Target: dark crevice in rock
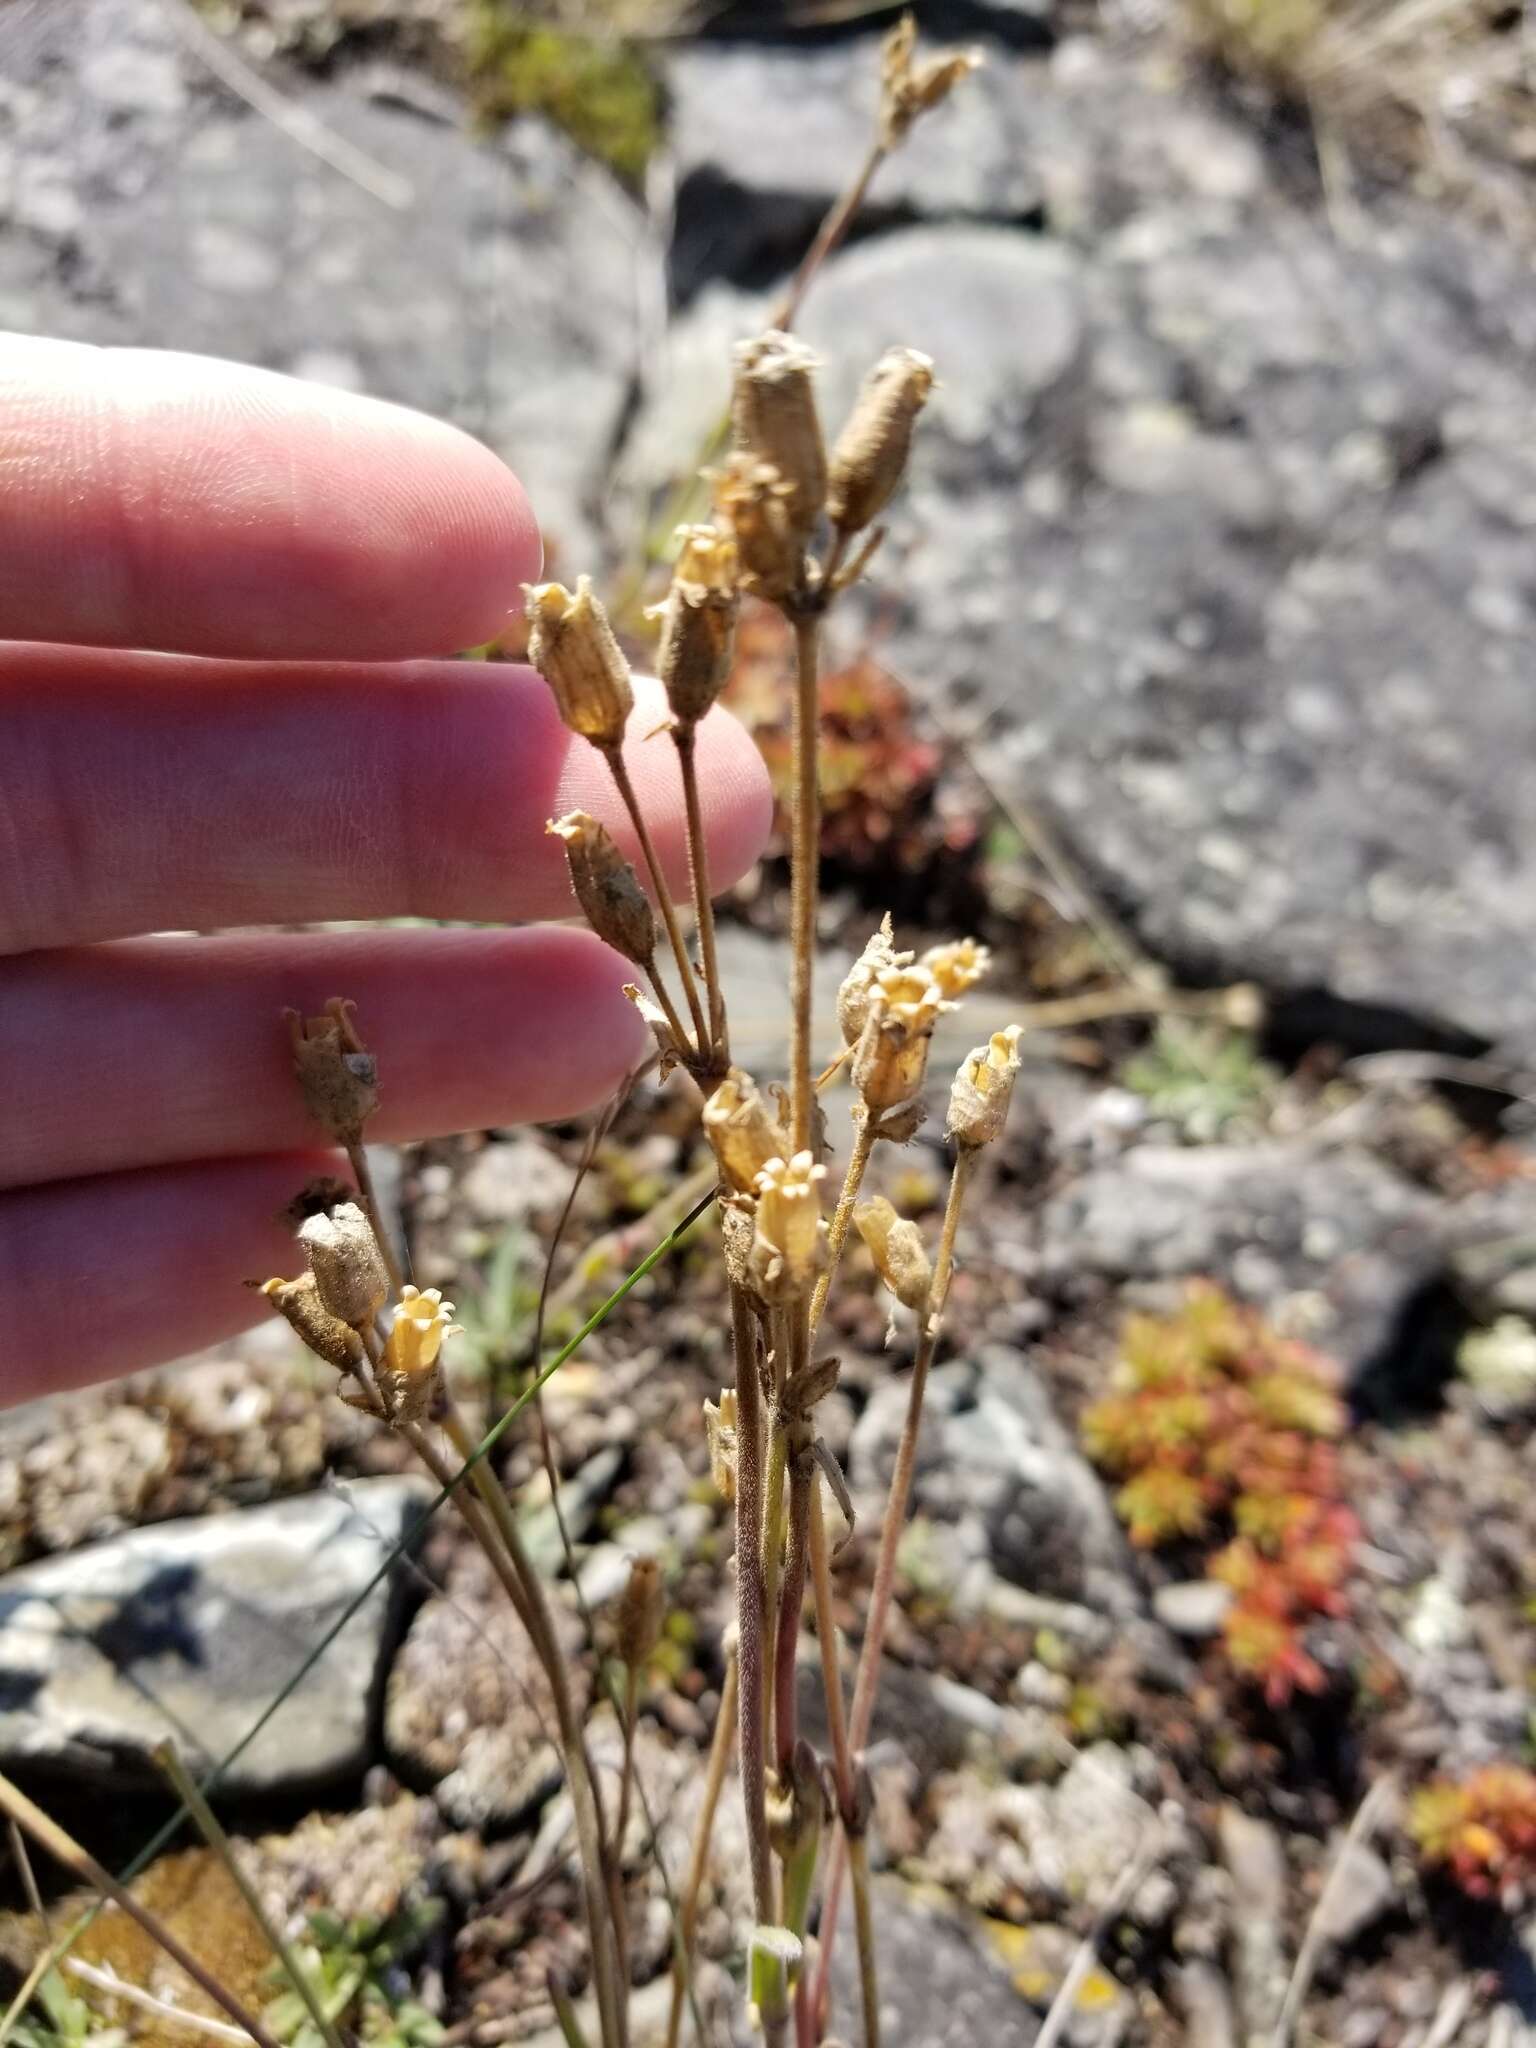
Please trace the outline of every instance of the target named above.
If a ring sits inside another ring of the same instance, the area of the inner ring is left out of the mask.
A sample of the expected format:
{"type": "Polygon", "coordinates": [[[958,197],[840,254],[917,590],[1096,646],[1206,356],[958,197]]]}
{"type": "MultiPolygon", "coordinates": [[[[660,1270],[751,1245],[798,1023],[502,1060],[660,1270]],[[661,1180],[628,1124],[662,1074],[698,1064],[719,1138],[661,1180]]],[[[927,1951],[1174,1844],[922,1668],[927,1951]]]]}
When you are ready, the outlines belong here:
{"type": "Polygon", "coordinates": [[[1457,1352],[1463,1339],[1477,1325],[1464,1300],[1446,1272],[1429,1275],[1402,1300],[1379,1345],[1365,1358],[1352,1379],[1349,1400],[1357,1418],[1396,1421],[1438,1413],[1444,1405],[1446,1390],[1458,1376],[1457,1352]]]}
{"type": "Polygon", "coordinates": [[[1059,39],[1057,28],[1046,12],[1036,12],[1021,4],[988,4],[988,0],[901,0],[860,13],[853,20],[819,23],[813,18],[787,18],[783,0],[738,0],[712,19],[700,40],[749,42],[771,46],[820,47],[891,28],[903,13],[912,12],[925,42],[978,42],[1014,52],[1037,53],[1051,50],[1059,39]]]}
{"type": "MultiPolygon", "coordinates": [[[[674,310],[682,311],[710,284],[727,284],[746,291],[767,292],[786,283],[811,246],[825,213],[821,204],[808,205],[804,192],[745,190],[707,168],[692,173],[679,184],[667,261],[669,293],[674,310]]],[[[877,197],[863,205],[844,242],[848,249],[886,234],[914,227],[962,220],[966,226],[1003,227],[1042,235],[1049,226],[1043,206],[1026,210],[955,214],[924,210],[904,201],[882,203],[877,197]]]]}
{"type": "Polygon", "coordinates": [[[1490,1050],[1490,1041],[1454,1024],[1431,1018],[1392,1004],[1351,999],[1322,986],[1269,993],[1265,1054],[1289,1067],[1320,1043],[1337,1047],[1350,1057],[1381,1052],[1408,1051],[1444,1054],[1452,1058],[1476,1058],[1490,1050]]]}

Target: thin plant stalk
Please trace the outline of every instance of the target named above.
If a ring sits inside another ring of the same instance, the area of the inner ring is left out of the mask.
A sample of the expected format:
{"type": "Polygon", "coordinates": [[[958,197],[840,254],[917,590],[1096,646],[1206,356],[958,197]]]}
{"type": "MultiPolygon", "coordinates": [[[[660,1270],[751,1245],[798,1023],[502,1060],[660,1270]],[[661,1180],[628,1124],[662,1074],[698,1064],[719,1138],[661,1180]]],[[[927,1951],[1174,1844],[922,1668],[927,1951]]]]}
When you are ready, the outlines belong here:
{"type": "Polygon", "coordinates": [[[798,267],[782,299],[774,309],[768,325],[787,331],[793,328],[806,296],[822,267],[844,239],[872,183],[890,151],[884,139],[877,135],[847,188],[824,217],[815,239],[798,267]]]}
{"type": "Polygon", "coordinates": [[[709,1044],[709,1032],[697,984],[665,877],[647,824],[622,753],[615,747],[602,750],[635,832],[656,901],[666,929],[701,1051],[709,1044]]]}
{"type": "Polygon", "coordinates": [[[810,1307],[810,1327],[813,1334],[819,1326],[847,1238],[853,1213],[876,1141],[874,1119],[866,1113],[857,1125],[843,1184],[833,1216],[828,1227],[825,1270],[817,1281],[810,1307]]]}
{"type": "MultiPolygon", "coordinates": [[[[833,1592],[819,1476],[814,1481],[809,1527],[809,1548],[818,1637],[838,1808],[845,1827],[855,1813],[854,1755],[849,1743],[833,1606],[833,1592]]],[[[855,1894],[855,1927],[858,1950],[866,2048],[879,2048],[879,2019],[876,1963],[867,1856],[853,1858],[851,1870],[855,1894]]],[[[802,1982],[805,2009],[814,2039],[817,2008],[806,1975],[802,1982]]],[[[823,1943],[829,1938],[824,1918],[822,1932],[823,1943]]]]}
{"type": "Polygon", "coordinates": [[[818,772],[819,702],[819,619],[813,611],[800,610],[792,617],[797,652],[793,724],[793,776],[791,886],[791,999],[790,1085],[792,1142],[796,1152],[809,1149],[812,1141],[813,1082],[811,1041],[819,868],[820,799],[818,772]]]}
{"type": "Polygon", "coordinates": [[[622,1860],[632,1804],[635,1775],[635,1736],[638,1713],[640,1670],[635,1664],[626,1665],[622,1699],[621,1720],[623,1742],[620,1787],[613,1841],[613,1852],[616,1859],[622,1860]]]}
{"type": "Polygon", "coordinates": [[[269,1915],[258,1891],[237,1860],[227,1835],[170,1740],[157,1745],[154,1758],[178,1797],[187,1808],[211,1852],[217,1857],[240,1893],[250,1913],[328,2048],[345,2048],[335,2021],[328,2015],[296,1952],[269,1915]]]}
{"type": "Polygon", "coordinates": [[[279,2048],[273,2034],[181,1942],[171,1930],[62,1828],[4,1776],[0,1774],[0,1809],[74,1876],[103,1894],[132,1919],[235,2024],[257,2044],[257,2048],[279,2048]]]}
{"type": "MultiPolygon", "coordinates": [[[[739,1690],[739,1660],[734,1646],[728,1651],[721,1697],[710,1752],[701,1807],[692,1845],[691,1857],[680,1908],[665,2048],[677,2048],[686,1993],[693,1976],[693,1949],[703,1883],[706,1876],[715,1819],[735,1737],[739,1690]]],[[[708,2048],[701,2035],[699,2048],[708,2048]]]]}
{"type": "MultiPolygon", "coordinates": [[[[904,1528],[921,1424],[922,1408],[942,1311],[948,1294],[960,1214],[976,1159],[975,1148],[960,1146],[955,1159],[927,1305],[916,1350],[906,1410],[890,1490],[883,1515],[874,1578],[857,1672],[849,1729],[850,1745],[856,1754],[867,1745],[878,1687],[885,1634],[894,1591],[897,1551],[904,1528]]],[[[847,1859],[845,1829],[835,1838],[829,1857],[822,1912],[822,1936],[813,2009],[818,2016],[826,2011],[833,1949],[847,1859]]]]}
{"type": "Polygon", "coordinates": [[[394,1248],[393,1241],[385,1226],[371,1170],[361,1138],[344,1142],[349,1164],[356,1180],[361,1203],[370,1224],[389,1278],[393,1296],[398,1299],[406,1279],[405,1270],[394,1248]]]}
{"type": "MultiPolygon", "coordinates": [[[[425,1506],[408,1531],[389,1546],[386,1556],[331,1621],[285,1682],[203,1781],[205,1788],[219,1779],[245,1754],[394,1568],[397,1561],[465,1476],[461,1471],[425,1506]]],[[[487,1456],[534,1397],[535,1392],[555,1376],[618,1305],[677,1245],[714,1197],[706,1194],[634,1267],[535,1376],[533,1381],[475,1447],[473,1464],[487,1456]]],[[[103,1899],[96,1899],[37,1957],[0,2019],[0,2048],[4,2048],[49,1971],[60,1966],[103,1908],[103,1899]]],[[[174,1840],[186,1815],[181,1807],[143,1843],[117,1882],[129,1882],[174,1840]]]]}
{"type": "MultiPolygon", "coordinates": [[[[789,1539],[779,1607],[775,1653],[775,1751],[781,1776],[787,1776],[797,1736],[797,1647],[808,1572],[809,1529],[815,1468],[807,1444],[795,1443],[789,1462],[789,1539]]],[[[808,1424],[796,1424],[794,1435],[808,1432],[808,1424]]]]}
{"type": "Polygon", "coordinates": [[[248,2040],[244,2029],[211,2016],[182,2009],[117,1976],[109,1967],[99,1967],[72,1956],[62,1965],[69,1974],[112,1997],[153,2015],[165,2024],[181,2027],[217,2041],[242,2045],[248,2040]]]}
{"type": "MultiPolygon", "coordinates": [[[[627,2005],[619,1933],[622,1923],[614,1913],[610,1865],[604,1844],[601,1804],[571,1694],[567,1669],[541,1580],[529,1560],[514,1510],[482,1459],[474,1461],[470,1471],[493,1526],[489,1541],[473,1504],[454,1494],[462,1515],[469,1521],[526,1627],[550,1687],[576,1827],[601,2036],[606,2048],[623,2048],[627,2040],[627,2005]]],[[[443,1426],[462,1462],[469,1463],[476,1447],[460,1415],[450,1404],[443,1426]]],[[[438,1463],[426,1431],[412,1426],[407,1437],[436,1475],[438,1463]]]]}
{"type": "Polygon", "coordinates": [[[685,802],[689,869],[709,1020],[710,1044],[722,1067],[729,1065],[729,1043],[723,986],[718,963],[715,922],[709,874],[707,838],[704,826],[697,771],[695,726],[679,722],[673,726],[673,738],[678,756],[685,802]]]}
{"type": "Polygon", "coordinates": [[[756,1318],[745,1290],[733,1283],[731,1294],[737,1404],[736,1550],[738,1607],[740,1763],[755,1917],[760,1926],[775,1922],[773,1878],[766,1817],[765,1680],[764,1634],[766,1613],[762,1548],[762,1477],[763,1431],[761,1388],[758,1375],[756,1318]]]}
{"type": "MultiPolygon", "coordinates": [[[[852,1874],[857,1948],[858,1952],[864,2025],[865,2048],[879,2048],[881,2039],[871,1876],[869,1864],[867,1834],[860,1832],[848,1836],[848,1859],[852,1874]]],[[[830,1950],[832,1929],[825,1929],[824,1940],[830,1950]]]]}

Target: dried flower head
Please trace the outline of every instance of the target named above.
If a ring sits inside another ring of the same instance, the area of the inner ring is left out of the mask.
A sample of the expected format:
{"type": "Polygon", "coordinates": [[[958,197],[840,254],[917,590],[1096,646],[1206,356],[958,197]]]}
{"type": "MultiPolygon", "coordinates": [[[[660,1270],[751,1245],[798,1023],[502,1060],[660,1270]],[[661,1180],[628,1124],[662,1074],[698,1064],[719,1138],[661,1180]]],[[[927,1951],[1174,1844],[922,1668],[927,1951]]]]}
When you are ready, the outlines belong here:
{"type": "Polygon", "coordinates": [[[829,470],[828,513],[834,526],[848,535],[863,531],[881,514],[896,489],[908,462],[914,425],[934,386],[932,359],[912,349],[897,347],[887,350],[866,377],[849,418],[836,442],[829,470]]]}
{"type": "Polygon", "coordinates": [[[736,450],[713,476],[716,513],[733,537],[739,561],[741,589],[774,602],[792,597],[806,582],[806,536],[795,517],[793,488],[775,467],[745,450],[736,450]]]}
{"type": "Polygon", "coordinates": [[[566,727],[603,749],[620,747],[634,700],[629,668],[589,577],[582,575],[574,593],[557,582],[523,587],[530,626],[528,657],[549,685],[566,727]]]}
{"type": "Polygon", "coordinates": [[[913,14],[905,14],[887,36],[882,55],[881,134],[888,149],[901,141],[919,117],[941,103],[983,61],[978,51],[946,51],[920,64],[914,64],[917,31],[913,14]]]}
{"type": "Polygon", "coordinates": [[[794,1296],[809,1290],[822,1268],[825,1230],[821,1220],[818,1186],[826,1171],[807,1149],[789,1159],[770,1159],[757,1176],[758,1199],[753,1271],[764,1296],[794,1296]]]}
{"type": "Polygon", "coordinates": [[[722,1175],[730,1187],[744,1194],[756,1194],[759,1175],[771,1161],[782,1158],[788,1148],[784,1130],[765,1102],[750,1074],[732,1067],[707,1100],[702,1113],[703,1129],[716,1155],[722,1175]]]}
{"type": "Polygon", "coordinates": [[[346,1202],[307,1218],[297,1231],[324,1306],[347,1325],[360,1326],[371,1321],[386,1300],[389,1289],[388,1275],[369,1218],[355,1202],[346,1202]]]}
{"type": "Polygon", "coordinates": [[[355,1003],[335,997],[324,1006],[324,1015],[305,1019],[292,1009],[283,1012],[290,1029],[295,1072],[309,1113],[333,1138],[346,1145],[360,1144],[363,1127],[378,1107],[377,1068],[374,1056],[363,1046],[352,1020],[355,1003]]]}
{"type": "Polygon", "coordinates": [[[632,1670],[639,1671],[648,1663],[659,1642],[665,1613],[664,1591],[660,1566],[655,1558],[642,1556],[633,1560],[628,1580],[619,1602],[616,1625],[616,1647],[621,1661],[632,1670]]]}
{"type": "Polygon", "coordinates": [[[787,487],[786,503],[792,526],[803,546],[808,542],[825,505],[828,471],[813,383],[817,359],[804,343],[788,333],[772,330],[738,345],[734,353],[734,373],[731,409],[734,447],[774,469],[787,487]]]}
{"type": "Polygon", "coordinates": [[[354,1372],[364,1361],[363,1343],[355,1330],[328,1309],[322,1301],[313,1271],[294,1279],[272,1278],[259,1289],[312,1352],[344,1373],[354,1372]]]}
{"type": "Polygon", "coordinates": [[[929,1044],[940,1014],[953,1007],[944,997],[937,981],[925,966],[888,967],[878,972],[870,996],[866,1022],[853,1058],[853,1083],[869,1113],[878,1116],[906,1105],[919,1095],[925,1078],[929,1044]]]}
{"type": "Polygon", "coordinates": [[[681,547],[666,601],[651,614],[661,619],[656,665],[674,716],[684,729],[695,725],[714,704],[730,675],[740,597],[737,546],[731,536],[710,523],[679,528],[681,547]]]}
{"type": "Polygon", "coordinates": [[[734,1502],[736,1494],[737,1460],[737,1398],[734,1388],[723,1388],[718,1404],[706,1401],[703,1407],[712,1481],[725,1502],[734,1502]]]}
{"type": "Polygon", "coordinates": [[[947,1130],[961,1145],[978,1146],[995,1141],[1003,1129],[1020,1063],[1018,1048],[1023,1028],[1015,1024],[993,1034],[987,1045],[974,1050],[961,1062],[952,1089],[947,1130]]]}
{"type": "Polygon", "coordinates": [[[990,949],[971,938],[967,938],[929,949],[922,957],[922,963],[932,975],[946,998],[958,1001],[981,981],[990,970],[991,960],[990,949]]]}
{"type": "Polygon", "coordinates": [[[926,1306],[931,1288],[931,1266],[918,1225],[900,1217],[888,1199],[878,1196],[861,1200],[854,1209],[853,1221],[874,1259],[883,1282],[900,1303],[914,1310],[926,1306]]]}
{"type": "Polygon", "coordinates": [[[856,1046],[867,1022],[870,998],[879,974],[888,969],[910,966],[913,959],[911,951],[899,953],[894,949],[892,920],[888,912],[842,983],[837,996],[838,1021],[846,1046],[856,1046]]]}
{"type": "Polygon", "coordinates": [[[563,841],[575,895],[594,933],[638,966],[648,967],[655,956],[656,930],[652,909],[632,865],[624,859],[606,828],[584,811],[574,811],[548,823],[545,831],[563,841]]]}

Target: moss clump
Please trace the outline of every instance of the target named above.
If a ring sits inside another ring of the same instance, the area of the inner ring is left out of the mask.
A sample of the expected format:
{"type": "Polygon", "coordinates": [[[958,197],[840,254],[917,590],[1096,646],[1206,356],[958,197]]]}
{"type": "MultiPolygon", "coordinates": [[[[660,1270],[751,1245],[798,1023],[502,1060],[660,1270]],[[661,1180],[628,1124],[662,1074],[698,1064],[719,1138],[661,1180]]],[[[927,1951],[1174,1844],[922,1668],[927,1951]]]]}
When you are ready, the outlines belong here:
{"type": "Polygon", "coordinates": [[[628,184],[639,185],[662,136],[662,103],[659,85],[636,47],[620,40],[596,39],[529,21],[499,0],[476,0],[469,13],[466,55],[476,110],[489,121],[527,113],[541,114],[565,131],[580,148],[603,162],[628,184]]]}

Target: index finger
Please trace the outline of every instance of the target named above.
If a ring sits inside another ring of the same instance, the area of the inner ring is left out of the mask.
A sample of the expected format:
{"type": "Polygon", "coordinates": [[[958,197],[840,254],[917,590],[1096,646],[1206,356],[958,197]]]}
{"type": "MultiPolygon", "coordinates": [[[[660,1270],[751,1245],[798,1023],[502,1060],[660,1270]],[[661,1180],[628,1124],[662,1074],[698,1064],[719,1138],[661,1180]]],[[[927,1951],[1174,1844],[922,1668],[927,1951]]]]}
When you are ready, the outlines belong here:
{"type": "Polygon", "coordinates": [[[271,659],[387,659],[453,652],[492,639],[541,560],[537,527],[517,479],[489,450],[456,429],[384,402],[200,356],[0,335],[0,637],[271,659]]]}

